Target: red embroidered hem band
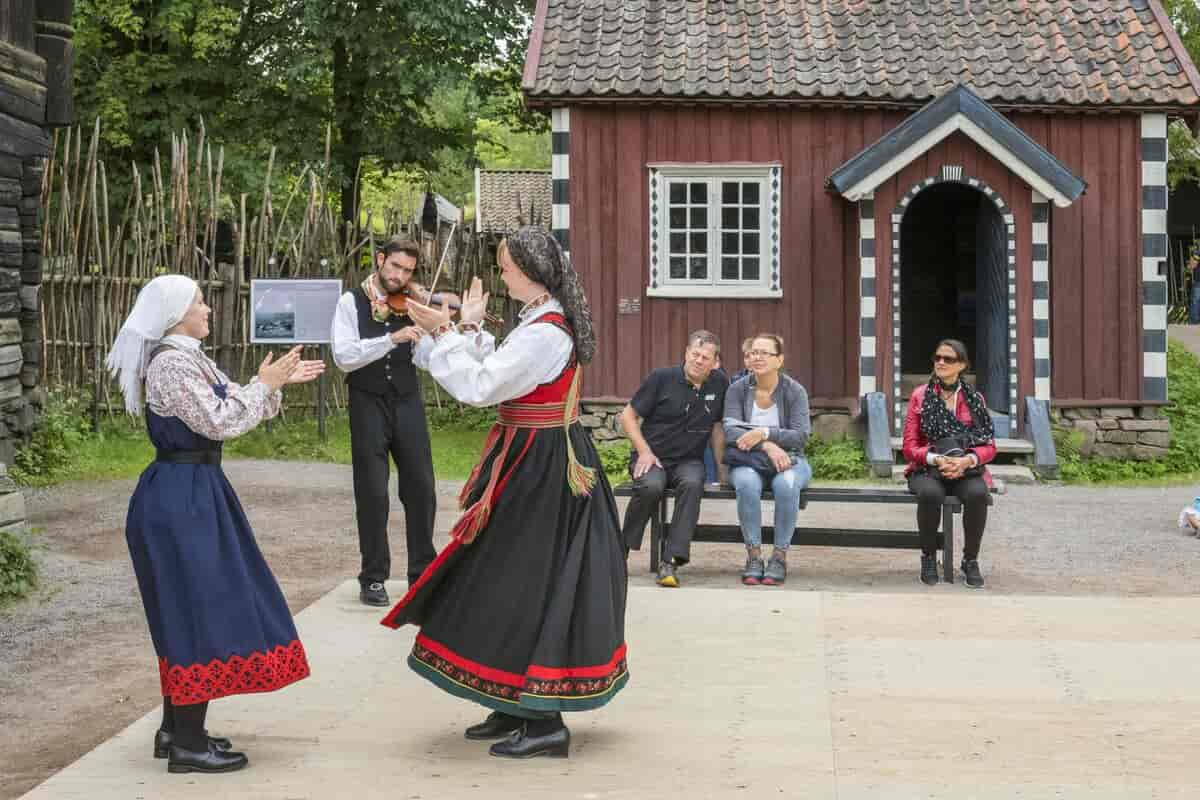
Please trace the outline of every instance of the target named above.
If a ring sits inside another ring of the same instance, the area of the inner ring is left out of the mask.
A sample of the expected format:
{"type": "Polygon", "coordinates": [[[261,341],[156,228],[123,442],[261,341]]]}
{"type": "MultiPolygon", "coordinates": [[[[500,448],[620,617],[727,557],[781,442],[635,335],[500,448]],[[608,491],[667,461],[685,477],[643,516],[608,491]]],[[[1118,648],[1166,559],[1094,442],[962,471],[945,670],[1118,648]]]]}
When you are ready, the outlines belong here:
{"type": "Polygon", "coordinates": [[[310,671],[303,645],[298,639],[285,646],[281,645],[266,653],[254,652],[247,656],[232,656],[225,660],[214,659],[206,664],[178,665],[169,664],[166,658],[159,658],[161,694],[170,698],[173,705],[186,705],[199,703],[231,695],[267,692],[276,690],[307,677],[310,671]]]}

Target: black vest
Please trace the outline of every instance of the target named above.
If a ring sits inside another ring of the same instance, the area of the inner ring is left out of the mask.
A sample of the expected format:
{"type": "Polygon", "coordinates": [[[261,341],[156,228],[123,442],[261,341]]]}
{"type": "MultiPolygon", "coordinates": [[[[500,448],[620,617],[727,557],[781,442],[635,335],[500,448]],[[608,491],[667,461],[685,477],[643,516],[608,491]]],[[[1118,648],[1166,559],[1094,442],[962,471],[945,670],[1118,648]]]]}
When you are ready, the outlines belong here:
{"type": "MultiPolygon", "coordinates": [[[[346,374],[346,381],[350,387],[373,394],[382,395],[393,391],[398,394],[406,394],[416,391],[419,387],[417,374],[412,359],[412,343],[405,342],[392,349],[386,356],[346,374]]],[[[376,338],[389,334],[413,323],[408,316],[390,315],[386,323],[377,322],[372,316],[370,303],[362,287],[351,289],[355,301],[360,339],[376,338]]]]}

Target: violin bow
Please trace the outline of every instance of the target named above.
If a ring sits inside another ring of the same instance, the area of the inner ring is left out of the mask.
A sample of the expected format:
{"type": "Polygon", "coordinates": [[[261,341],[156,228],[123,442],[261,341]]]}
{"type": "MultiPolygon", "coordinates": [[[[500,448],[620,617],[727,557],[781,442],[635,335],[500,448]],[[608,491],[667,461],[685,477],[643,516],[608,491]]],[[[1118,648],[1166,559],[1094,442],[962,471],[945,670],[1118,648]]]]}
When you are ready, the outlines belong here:
{"type": "Polygon", "coordinates": [[[433,280],[428,289],[428,296],[425,303],[431,302],[434,293],[436,289],[436,285],[448,254],[450,250],[450,243],[456,230],[457,222],[454,222],[446,239],[446,244],[441,255],[433,280]]]}

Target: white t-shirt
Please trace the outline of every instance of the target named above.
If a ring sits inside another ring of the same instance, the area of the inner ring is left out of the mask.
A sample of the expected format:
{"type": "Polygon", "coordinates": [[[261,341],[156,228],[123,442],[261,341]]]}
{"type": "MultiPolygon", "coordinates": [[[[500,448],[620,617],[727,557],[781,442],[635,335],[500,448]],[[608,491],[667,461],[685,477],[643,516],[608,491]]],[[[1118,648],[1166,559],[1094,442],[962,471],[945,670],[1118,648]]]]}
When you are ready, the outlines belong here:
{"type": "Polygon", "coordinates": [[[780,424],[778,407],[775,403],[765,409],[759,408],[756,403],[752,403],[752,408],[751,417],[749,421],[751,426],[758,428],[764,427],[769,428],[773,427],[778,428],[780,424]]]}

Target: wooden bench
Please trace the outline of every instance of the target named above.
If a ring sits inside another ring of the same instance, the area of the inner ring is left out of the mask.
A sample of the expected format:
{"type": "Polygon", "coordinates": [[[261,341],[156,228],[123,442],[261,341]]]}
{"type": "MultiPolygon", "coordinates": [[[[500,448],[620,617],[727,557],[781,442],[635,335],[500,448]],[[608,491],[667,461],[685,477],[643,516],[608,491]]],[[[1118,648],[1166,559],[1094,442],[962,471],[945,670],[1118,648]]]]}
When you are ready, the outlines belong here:
{"type": "MultiPolygon", "coordinates": [[[[895,549],[920,549],[920,535],[915,529],[916,519],[914,509],[912,530],[822,528],[797,526],[793,533],[791,544],[798,545],[895,549]]],[[[800,510],[812,503],[887,504],[917,505],[917,497],[904,488],[813,487],[801,493],[800,510]]],[[[943,551],[944,582],[954,583],[954,515],[962,513],[962,505],[956,496],[947,496],[942,507],[942,524],[937,543],[938,549],[943,551]]],[[[668,488],[651,518],[650,572],[658,570],[664,531],[668,522],[667,500],[675,494],[668,488]]],[[[713,524],[700,522],[696,528],[693,541],[739,543],[744,542],[739,524],[713,524]]],[[[731,487],[706,484],[701,507],[714,500],[736,500],[736,494],[731,487]]],[[[613,488],[618,497],[632,497],[632,484],[626,483],[613,488]]],[[[773,541],[774,526],[763,525],[763,542],[773,541]]],[[[770,491],[764,491],[763,500],[773,500],[770,491]]],[[[989,506],[995,501],[989,495],[989,506]]],[[[804,521],[801,513],[797,523],[804,521]]]]}

